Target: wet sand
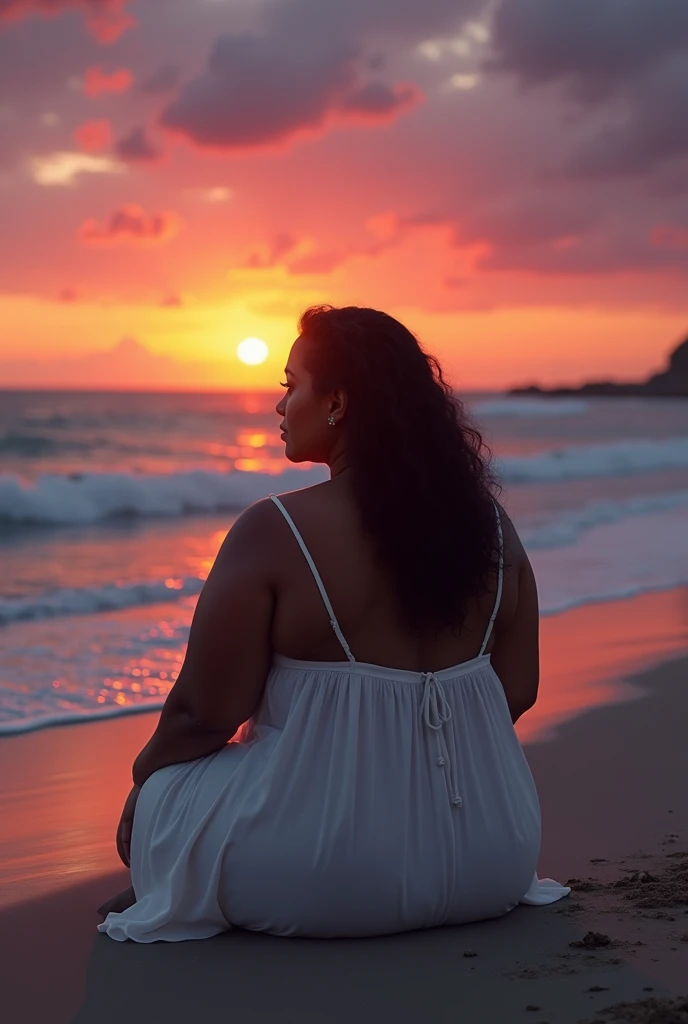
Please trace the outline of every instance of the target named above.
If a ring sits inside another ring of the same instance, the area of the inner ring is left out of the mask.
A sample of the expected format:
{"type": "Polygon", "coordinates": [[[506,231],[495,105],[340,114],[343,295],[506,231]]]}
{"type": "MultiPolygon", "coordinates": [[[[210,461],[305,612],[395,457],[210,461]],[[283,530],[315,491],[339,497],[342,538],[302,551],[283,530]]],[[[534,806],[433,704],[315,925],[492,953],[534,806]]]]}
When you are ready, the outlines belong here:
{"type": "MultiPolygon", "coordinates": [[[[44,731],[0,742],[0,863],[0,893],[0,1018],[4,1024],[94,1024],[217,1020],[232,1012],[247,1024],[347,1024],[351,1021],[432,1022],[570,1024],[591,1018],[601,1022],[684,1022],[683,1009],[662,1009],[659,1001],[688,993],[688,744],[684,741],[688,707],[688,657],[675,659],[631,678],[616,650],[617,683],[610,670],[598,683],[626,702],[594,707],[561,725],[525,731],[526,751],[539,788],[544,830],[540,873],[574,885],[572,897],[546,908],[520,907],[499,921],[376,939],[323,941],[273,938],[236,931],[201,943],[137,945],[115,943],[95,932],[97,905],[128,882],[112,847],[112,831],[127,788],[127,768],[153,726],[151,715],[44,731]],[[648,1006],[596,1016],[600,1009],[639,999],[648,1006]]],[[[543,666],[555,657],[564,672],[581,672],[582,634],[589,657],[595,654],[595,631],[582,615],[572,614],[543,622],[543,666]]],[[[596,608],[600,636],[613,637],[624,622],[638,641],[641,618],[636,601],[596,608]]],[[[673,648],[661,641],[631,645],[634,664],[673,648]]],[[[565,715],[551,694],[542,692],[559,720],[565,715]]]]}

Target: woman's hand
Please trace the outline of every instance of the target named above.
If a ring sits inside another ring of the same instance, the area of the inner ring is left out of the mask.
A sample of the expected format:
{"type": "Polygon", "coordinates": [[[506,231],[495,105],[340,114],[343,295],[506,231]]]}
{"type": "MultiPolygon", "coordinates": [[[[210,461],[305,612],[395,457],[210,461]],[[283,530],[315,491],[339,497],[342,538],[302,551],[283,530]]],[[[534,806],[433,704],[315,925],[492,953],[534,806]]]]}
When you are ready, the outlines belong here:
{"type": "Polygon", "coordinates": [[[141,786],[135,785],[130,792],[125,802],[118,828],[116,842],[118,855],[126,867],[130,868],[130,852],[132,828],[135,809],[138,798],[141,790],[141,786]]]}

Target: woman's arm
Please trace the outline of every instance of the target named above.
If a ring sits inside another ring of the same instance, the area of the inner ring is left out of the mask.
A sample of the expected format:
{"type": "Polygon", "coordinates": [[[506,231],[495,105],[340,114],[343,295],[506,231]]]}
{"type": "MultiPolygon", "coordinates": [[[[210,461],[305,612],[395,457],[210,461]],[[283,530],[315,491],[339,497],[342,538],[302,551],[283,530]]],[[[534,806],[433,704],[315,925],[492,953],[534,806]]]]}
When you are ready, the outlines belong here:
{"type": "Polygon", "coordinates": [[[274,597],[269,568],[272,509],[260,501],[241,515],[227,535],[199,598],[192,623],[186,655],[179,676],[167,698],[154,734],[134,762],[133,777],[135,785],[142,785],[153,772],[165,766],[197,759],[220,750],[253,713],[261,700],[272,654],[270,636],[274,597]]]}
{"type": "Polygon", "coordinates": [[[512,571],[517,575],[517,591],[515,609],[505,623],[498,614],[495,626],[495,640],[491,656],[492,664],[503,685],[513,724],[536,703],[539,683],[539,613],[537,587],[532,567],[513,526],[507,519],[505,525],[505,535],[507,542],[508,561],[513,567],[512,571]]]}

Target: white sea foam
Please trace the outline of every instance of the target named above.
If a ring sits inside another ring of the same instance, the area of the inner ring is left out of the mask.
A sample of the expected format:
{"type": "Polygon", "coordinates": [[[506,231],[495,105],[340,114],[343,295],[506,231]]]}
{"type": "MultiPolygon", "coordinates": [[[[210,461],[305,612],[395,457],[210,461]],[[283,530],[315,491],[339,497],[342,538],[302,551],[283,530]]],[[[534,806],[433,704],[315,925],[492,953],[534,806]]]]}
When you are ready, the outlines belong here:
{"type": "Polygon", "coordinates": [[[521,418],[542,418],[580,416],[588,410],[589,403],[582,399],[542,398],[510,398],[506,397],[476,403],[472,410],[478,418],[516,417],[521,418]]]}
{"type": "Polygon", "coordinates": [[[582,606],[688,585],[688,548],[686,544],[686,516],[683,508],[675,507],[592,527],[572,546],[531,549],[531,556],[540,594],[542,615],[551,615],[582,606]]]}
{"type": "Polygon", "coordinates": [[[660,469],[688,468],[688,437],[684,437],[656,440],[643,439],[556,448],[541,453],[525,456],[510,456],[500,461],[502,479],[506,482],[530,484],[602,477],[611,477],[649,472],[660,469]]]}
{"type": "MultiPolygon", "coordinates": [[[[5,676],[12,680],[14,667],[21,668],[21,682],[0,684],[0,736],[64,722],[82,721],[160,708],[180,666],[193,608],[193,597],[174,603],[169,598],[194,594],[202,582],[193,577],[169,587],[165,581],[119,588],[115,598],[107,587],[28,598],[17,614],[7,616],[8,600],[4,604],[6,622],[2,634],[7,653],[5,676]],[[40,616],[126,607],[126,603],[157,598],[165,602],[121,615],[117,610],[92,616],[76,614],[67,631],[40,620],[40,616]]],[[[538,582],[543,617],[592,604],[645,594],[688,584],[688,550],[685,545],[687,492],[667,494],[638,499],[615,503],[593,503],[576,513],[570,511],[539,526],[522,529],[538,582]]]]}
{"type": "MultiPolygon", "coordinates": [[[[127,473],[106,473],[72,476],[42,475],[33,483],[26,483],[11,475],[0,476],[0,522],[19,524],[89,524],[120,517],[175,517],[243,508],[274,490],[290,490],[327,479],[327,470],[322,465],[301,470],[288,468],[281,474],[236,471],[227,473],[200,470],[162,475],[138,475],[127,473]]],[[[497,468],[505,483],[531,484],[641,473],[662,469],[688,467],[688,436],[658,440],[639,440],[564,447],[524,456],[510,456],[498,461],[497,468]]]]}
{"type": "MultiPolygon", "coordinates": [[[[108,584],[94,587],[72,588],[57,588],[40,593],[16,597],[0,597],[0,626],[16,622],[105,612],[170,601],[199,594],[204,581],[197,576],[181,576],[173,578],[108,584]]],[[[688,490],[642,495],[620,500],[594,500],[580,508],[534,517],[518,524],[521,538],[529,552],[574,546],[592,529],[658,513],[688,509],[688,490]]],[[[614,597],[625,595],[614,591],[614,597]]]]}
{"type": "Polygon", "coordinates": [[[15,622],[105,612],[173,600],[198,594],[203,586],[203,581],[196,577],[180,577],[163,580],[106,585],[101,587],[61,588],[35,595],[15,597],[0,597],[0,626],[15,622]]]}
{"type": "Polygon", "coordinates": [[[0,475],[0,520],[17,524],[88,524],[120,517],[178,517],[190,514],[242,509],[273,491],[295,489],[327,478],[326,468],[317,466],[305,471],[287,469],[281,474],[235,471],[227,473],[200,470],[157,475],[138,475],[127,473],[91,473],[68,477],[46,474],[41,476],[31,485],[11,475],[0,475]]]}
{"type": "Polygon", "coordinates": [[[598,526],[616,523],[629,519],[651,515],[660,512],[671,512],[675,510],[688,509],[688,490],[674,492],[638,495],[619,500],[603,499],[591,501],[579,509],[564,510],[547,517],[538,517],[538,521],[527,521],[519,531],[525,546],[530,550],[573,546],[588,531],[598,526]]]}

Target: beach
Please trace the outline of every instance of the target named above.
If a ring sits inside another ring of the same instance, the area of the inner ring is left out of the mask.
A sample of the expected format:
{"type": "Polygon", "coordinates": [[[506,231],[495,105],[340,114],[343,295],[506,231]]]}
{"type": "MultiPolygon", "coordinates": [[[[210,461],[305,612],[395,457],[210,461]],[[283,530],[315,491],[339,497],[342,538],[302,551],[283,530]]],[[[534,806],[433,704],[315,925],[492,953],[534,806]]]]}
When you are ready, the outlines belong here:
{"type": "Polygon", "coordinates": [[[131,761],[154,727],[154,712],[39,731],[0,740],[1,871],[0,980],[6,1024],[90,1022],[211,1020],[229,1009],[247,1022],[446,1021],[504,1024],[519,1020],[572,1024],[620,1001],[671,997],[688,990],[688,885],[683,867],[688,867],[688,756],[683,727],[688,706],[688,591],[681,589],[574,610],[542,621],[542,699],[518,726],[539,790],[543,819],[543,842],[539,873],[563,882],[575,878],[571,897],[545,908],[519,907],[500,921],[377,939],[316,941],[274,938],[236,931],[201,943],[120,945],[96,933],[96,907],[128,882],[114,850],[113,833],[128,783],[131,761]],[[674,891],[682,906],[639,907],[646,889],[613,885],[639,870],[661,879],[659,903],[674,891]],[[587,933],[609,936],[609,944],[597,946],[587,933]]]}

